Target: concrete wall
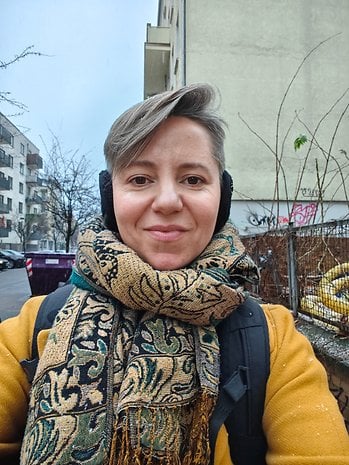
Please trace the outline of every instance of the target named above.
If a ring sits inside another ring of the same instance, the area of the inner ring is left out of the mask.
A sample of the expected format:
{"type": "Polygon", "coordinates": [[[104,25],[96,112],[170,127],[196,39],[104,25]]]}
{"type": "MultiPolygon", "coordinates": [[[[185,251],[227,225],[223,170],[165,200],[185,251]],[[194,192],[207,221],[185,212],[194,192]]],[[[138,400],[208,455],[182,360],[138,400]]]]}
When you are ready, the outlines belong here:
{"type": "MultiPolygon", "coordinates": [[[[308,143],[300,151],[294,152],[293,141],[301,133],[307,133],[304,123],[313,133],[320,120],[348,87],[349,65],[349,2],[345,0],[224,0],[215,3],[210,0],[165,0],[159,2],[159,20],[162,25],[171,25],[171,63],[168,79],[168,88],[178,87],[181,83],[208,82],[219,88],[222,97],[221,110],[229,125],[226,148],[228,168],[235,178],[235,199],[272,200],[275,194],[275,171],[276,121],[280,104],[290,81],[303,59],[312,49],[331,36],[339,34],[319,47],[305,63],[291,88],[280,115],[277,154],[282,157],[283,172],[279,178],[278,197],[283,200],[294,198],[296,189],[300,201],[309,200],[302,193],[319,187],[316,174],[317,166],[321,177],[326,164],[326,156],[337,122],[349,101],[347,94],[323,121],[317,134],[316,141],[324,150],[319,150],[314,146],[307,156],[308,143]],[[307,162],[303,177],[297,188],[297,180],[306,158],[307,162]],[[294,121],[295,111],[299,112],[302,122],[294,121]],[[248,124],[252,130],[239,118],[239,114],[248,124]],[[177,63],[177,75],[173,74],[177,63]],[[262,140],[254,135],[252,129],[262,140]]],[[[328,168],[331,173],[327,175],[323,188],[325,200],[345,200],[346,196],[340,175],[333,176],[339,165],[348,164],[342,150],[349,152],[348,114],[346,114],[339,127],[331,152],[334,158],[330,160],[328,168]]],[[[347,165],[343,176],[348,176],[349,170],[347,165]]]]}
{"type": "Polygon", "coordinates": [[[271,201],[250,201],[236,200],[232,202],[230,217],[236,227],[241,235],[246,235],[262,233],[280,226],[286,226],[292,222],[295,227],[333,221],[333,220],[342,219],[348,215],[348,205],[344,202],[325,202],[323,205],[323,212],[314,199],[309,198],[307,201],[299,201],[287,203],[283,201],[279,203],[278,207],[271,201]]]}
{"type": "MultiPolygon", "coordinates": [[[[222,108],[230,128],[227,143],[228,166],[236,179],[236,191],[245,196],[268,199],[274,197],[275,159],[271,150],[253,135],[238,117],[238,112],[258,134],[275,150],[275,131],[278,108],[288,84],[300,63],[311,49],[330,36],[341,33],[318,49],[303,67],[290,92],[281,115],[279,150],[297,109],[302,119],[313,130],[320,119],[348,87],[349,65],[349,2],[345,0],[328,1],[324,0],[249,0],[228,0],[217,2],[205,1],[187,1],[186,24],[186,83],[207,81],[217,86],[222,95],[222,108]]],[[[286,141],[283,161],[290,196],[294,195],[295,184],[306,153],[304,149],[295,154],[292,141],[306,129],[296,121],[286,141]]],[[[335,124],[348,100],[347,96],[324,123],[324,129],[319,131],[318,140],[327,151],[335,124]]],[[[320,171],[324,168],[325,159],[319,150],[314,150],[309,161],[301,187],[316,188],[315,167],[315,155],[318,159],[320,171]]],[[[332,152],[338,160],[344,160],[339,149],[349,150],[348,116],[345,117],[332,152]]],[[[326,192],[326,199],[343,199],[343,190],[335,193],[338,183],[333,183],[326,192]]],[[[280,183],[281,198],[285,198],[284,187],[280,183]]]]}

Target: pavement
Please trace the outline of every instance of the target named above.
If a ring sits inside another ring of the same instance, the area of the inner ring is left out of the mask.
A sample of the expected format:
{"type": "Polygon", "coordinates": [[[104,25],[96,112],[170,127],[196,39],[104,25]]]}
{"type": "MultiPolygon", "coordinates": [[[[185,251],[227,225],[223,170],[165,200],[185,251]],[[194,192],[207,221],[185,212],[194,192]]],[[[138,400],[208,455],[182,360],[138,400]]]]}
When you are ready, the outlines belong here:
{"type": "Polygon", "coordinates": [[[18,314],[23,304],[31,295],[31,291],[27,275],[26,268],[15,268],[0,272],[0,319],[3,320],[18,314]]]}

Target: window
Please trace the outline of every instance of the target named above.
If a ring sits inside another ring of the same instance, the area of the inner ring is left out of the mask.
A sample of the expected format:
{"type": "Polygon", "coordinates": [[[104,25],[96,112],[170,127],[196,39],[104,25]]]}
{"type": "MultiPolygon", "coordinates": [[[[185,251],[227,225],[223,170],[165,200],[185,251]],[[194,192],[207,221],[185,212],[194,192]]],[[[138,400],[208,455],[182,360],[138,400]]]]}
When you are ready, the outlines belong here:
{"type": "Polygon", "coordinates": [[[12,229],[12,221],[8,219],[6,221],[6,228],[10,230],[12,229]]]}
{"type": "Polygon", "coordinates": [[[21,215],[23,212],[23,203],[21,202],[19,202],[18,206],[18,210],[21,215]]]}
{"type": "Polygon", "coordinates": [[[23,194],[24,192],[24,184],[20,182],[19,183],[19,193],[23,194]]]}
{"type": "Polygon", "coordinates": [[[10,176],[8,176],[9,188],[9,189],[13,189],[13,178],[10,176]]]}
{"type": "Polygon", "coordinates": [[[34,210],[34,214],[37,214],[38,212],[37,208],[35,206],[34,210]]]}
{"type": "Polygon", "coordinates": [[[1,123],[0,125],[0,141],[3,143],[10,144],[12,147],[13,145],[13,136],[1,123]]]}
{"type": "Polygon", "coordinates": [[[9,198],[7,200],[7,205],[9,210],[11,211],[12,209],[12,200],[13,199],[9,198]]]}
{"type": "Polygon", "coordinates": [[[10,155],[8,155],[9,161],[9,167],[13,168],[13,157],[10,155]]]}
{"type": "Polygon", "coordinates": [[[20,174],[24,175],[24,164],[22,163],[20,163],[20,174]]]}
{"type": "Polygon", "coordinates": [[[4,204],[4,197],[1,193],[0,196],[0,204],[4,204]]]}
{"type": "Polygon", "coordinates": [[[23,156],[24,155],[25,147],[23,143],[20,143],[20,152],[23,156]]]}

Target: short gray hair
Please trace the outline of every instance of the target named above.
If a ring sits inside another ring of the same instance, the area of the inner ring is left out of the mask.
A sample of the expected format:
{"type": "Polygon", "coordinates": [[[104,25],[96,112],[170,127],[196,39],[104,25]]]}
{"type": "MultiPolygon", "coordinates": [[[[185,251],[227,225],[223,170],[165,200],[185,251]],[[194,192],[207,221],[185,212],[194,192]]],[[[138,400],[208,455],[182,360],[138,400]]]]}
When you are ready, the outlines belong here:
{"type": "Polygon", "coordinates": [[[214,88],[207,84],[194,84],[186,86],[174,91],[167,91],[156,95],[126,110],[112,125],[104,145],[104,152],[108,170],[111,174],[127,166],[141,154],[150,140],[154,132],[162,122],[171,116],[183,116],[195,120],[210,132],[213,149],[212,156],[217,162],[221,174],[225,168],[224,142],[225,136],[225,123],[222,118],[217,115],[215,110],[212,106],[216,96],[214,88]]]}

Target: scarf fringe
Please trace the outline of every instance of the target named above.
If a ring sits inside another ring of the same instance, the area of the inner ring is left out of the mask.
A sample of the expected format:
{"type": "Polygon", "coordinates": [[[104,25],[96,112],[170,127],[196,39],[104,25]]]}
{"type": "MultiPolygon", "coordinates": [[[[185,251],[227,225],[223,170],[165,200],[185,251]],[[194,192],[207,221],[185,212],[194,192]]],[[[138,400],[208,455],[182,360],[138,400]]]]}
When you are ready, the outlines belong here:
{"type": "MultiPolygon", "coordinates": [[[[140,434],[139,427],[141,419],[141,407],[138,411],[137,446],[132,445],[129,428],[130,418],[130,410],[126,411],[122,426],[115,429],[110,450],[109,465],[123,465],[127,464],[142,465],[208,465],[210,461],[210,456],[211,452],[209,442],[209,420],[216,402],[216,398],[206,391],[202,391],[192,406],[192,422],[187,431],[188,437],[183,441],[180,437],[180,432],[178,428],[174,442],[174,446],[171,450],[167,448],[166,451],[159,453],[154,451],[154,446],[156,434],[156,414],[154,414],[151,434],[150,436],[151,446],[146,448],[141,446],[140,441],[140,434]],[[186,447],[181,453],[180,448],[182,443],[186,444],[186,447]]],[[[180,410],[184,408],[183,407],[175,407],[180,415],[180,410]]]]}

